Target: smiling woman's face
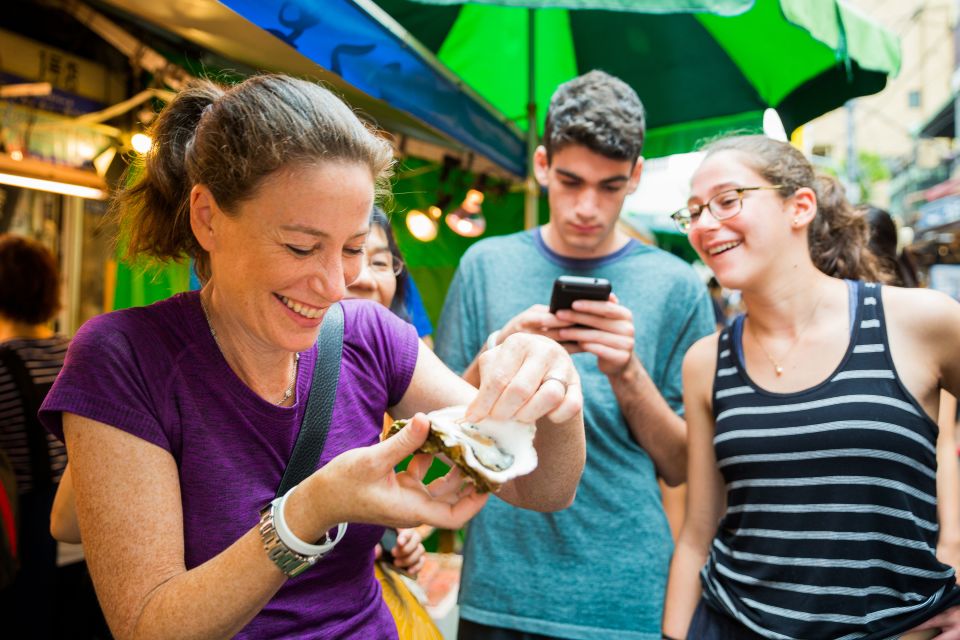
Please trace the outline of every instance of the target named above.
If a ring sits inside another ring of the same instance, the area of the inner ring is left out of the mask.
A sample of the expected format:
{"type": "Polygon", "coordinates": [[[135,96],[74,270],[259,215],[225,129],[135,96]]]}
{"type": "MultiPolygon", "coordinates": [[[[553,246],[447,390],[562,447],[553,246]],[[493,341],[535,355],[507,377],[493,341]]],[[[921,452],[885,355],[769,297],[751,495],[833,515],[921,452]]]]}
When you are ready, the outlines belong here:
{"type": "MultiPolygon", "coordinates": [[[[741,289],[757,276],[768,272],[769,268],[777,263],[791,240],[789,217],[785,212],[785,202],[776,190],[744,191],[740,213],[721,222],[715,219],[709,210],[704,209],[688,232],[689,241],[705,264],[712,270],[721,284],[729,289],[741,289]]],[[[692,178],[690,204],[704,204],[717,194],[740,187],[771,187],[770,183],[745,163],[740,152],[726,150],[709,155],[697,170],[692,178]]]]}
{"type": "Polygon", "coordinates": [[[348,286],[346,297],[351,298],[363,298],[375,301],[389,308],[396,293],[397,285],[397,277],[394,273],[394,260],[390,250],[385,231],[375,224],[371,229],[364,247],[364,257],[362,269],[356,279],[348,286]]]}
{"type": "Polygon", "coordinates": [[[239,203],[233,216],[215,215],[212,220],[211,281],[222,308],[258,347],[298,351],[306,350],[315,342],[323,316],[329,306],[344,297],[346,285],[357,277],[363,265],[362,251],[369,227],[368,218],[373,203],[374,183],[369,168],[361,164],[333,162],[281,171],[267,178],[251,198],[239,203]]]}

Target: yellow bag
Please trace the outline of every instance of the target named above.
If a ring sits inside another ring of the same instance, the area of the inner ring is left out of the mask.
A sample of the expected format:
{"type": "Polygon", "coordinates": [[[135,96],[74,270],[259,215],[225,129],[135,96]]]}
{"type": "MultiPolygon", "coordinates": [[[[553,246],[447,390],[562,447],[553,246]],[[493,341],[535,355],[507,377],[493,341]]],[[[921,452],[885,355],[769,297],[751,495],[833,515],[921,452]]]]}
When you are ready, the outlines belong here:
{"type": "Polygon", "coordinates": [[[443,637],[425,609],[416,597],[406,585],[396,571],[387,564],[377,561],[375,565],[375,576],[381,585],[384,600],[391,612],[396,624],[400,640],[443,640],[443,637]]]}

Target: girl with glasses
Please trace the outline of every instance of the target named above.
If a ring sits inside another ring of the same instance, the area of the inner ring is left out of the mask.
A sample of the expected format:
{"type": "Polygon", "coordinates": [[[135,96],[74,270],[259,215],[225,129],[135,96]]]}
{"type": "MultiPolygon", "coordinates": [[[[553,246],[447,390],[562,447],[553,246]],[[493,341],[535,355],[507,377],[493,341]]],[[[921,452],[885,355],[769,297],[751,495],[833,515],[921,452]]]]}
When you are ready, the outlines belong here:
{"type": "Polygon", "coordinates": [[[742,136],[714,141],[692,179],[692,200],[677,216],[685,224],[691,244],[724,288],[741,290],[747,312],[727,328],[694,344],[684,361],[684,393],[689,442],[687,514],[671,567],[663,628],[665,638],[790,638],[847,639],[926,638],[960,632],[960,593],[952,567],[937,560],[937,414],[941,388],[960,393],[960,305],[938,292],[882,286],[876,259],[868,252],[864,219],[853,212],[835,180],[817,177],[810,163],[793,146],[760,136],[742,136]]]}

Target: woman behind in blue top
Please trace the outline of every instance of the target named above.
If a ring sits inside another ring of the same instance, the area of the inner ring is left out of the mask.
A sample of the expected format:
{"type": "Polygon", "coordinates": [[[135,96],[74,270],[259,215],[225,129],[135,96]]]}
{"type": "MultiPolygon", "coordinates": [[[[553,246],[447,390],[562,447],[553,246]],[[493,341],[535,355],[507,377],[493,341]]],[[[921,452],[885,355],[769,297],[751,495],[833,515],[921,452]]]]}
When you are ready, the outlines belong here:
{"type": "Polygon", "coordinates": [[[683,381],[688,433],[689,496],[686,519],[671,567],[663,630],[665,638],[835,638],[876,640],[897,637],[955,638],[960,631],[959,593],[953,569],[936,559],[936,421],[941,387],[955,394],[960,390],[960,305],[936,291],[885,287],[853,278],[877,279],[876,260],[866,250],[866,229],[833,181],[816,177],[810,163],[794,147],[758,135],[716,140],[693,177],[690,201],[673,217],[722,286],[741,291],[748,312],[729,327],[696,343],[685,357],[683,381]]]}

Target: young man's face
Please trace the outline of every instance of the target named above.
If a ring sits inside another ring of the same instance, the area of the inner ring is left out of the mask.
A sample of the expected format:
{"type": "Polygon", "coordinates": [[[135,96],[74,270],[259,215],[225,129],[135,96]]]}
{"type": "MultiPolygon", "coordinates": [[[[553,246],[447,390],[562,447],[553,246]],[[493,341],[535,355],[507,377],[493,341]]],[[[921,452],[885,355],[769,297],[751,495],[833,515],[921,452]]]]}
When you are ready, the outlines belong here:
{"type": "Polygon", "coordinates": [[[535,174],[540,184],[548,189],[548,199],[550,207],[550,224],[545,230],[546,242],[551,249],[564,256],[578,258],[590,258],[601,257],[615,251],[619,244],[616,226],[625,198],[637,188],[642,170],[642,157],[635,163],[628,160],[615,160],[599,154],[581,145],[572,144],[554,152],[551,162],[547,162],[546,150],[542,146],[537,149],[534,159],[535,174]]]}

